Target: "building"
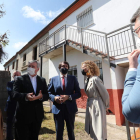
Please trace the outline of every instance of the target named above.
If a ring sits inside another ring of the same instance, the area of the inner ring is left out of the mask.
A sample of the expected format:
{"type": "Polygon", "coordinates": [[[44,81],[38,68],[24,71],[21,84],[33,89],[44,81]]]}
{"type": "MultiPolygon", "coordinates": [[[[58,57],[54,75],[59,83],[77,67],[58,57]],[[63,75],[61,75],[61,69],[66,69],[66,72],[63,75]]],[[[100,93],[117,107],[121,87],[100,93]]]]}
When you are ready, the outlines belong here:
{"type": "Polygon", "coordinates": [[[38,74],[46,78],[47,83],[50,78],[59,74],[58,63],[66,59],[70,64],[69,74],[75,75],[79,82],[82,94],[81,98],[77,100],[78,107],[85,108],[86,104],[87,97],[84,91],[84,78],[81,73],[81,62],[87,60],[91,60],[96,62],[100,69],[101,74],[100,76],[103,81],[105,86],[109,93],[110,97],[110,109],[116,117],[116,124],[121,126],[124,122],[124,117],[122,114],[122,110],[121,99],[123,92],[123,85],[125,78],[125,76],[129,66],[127,56],[131,51],[139,45],[136,40],[133,34],[133,25],[130,24],[130,19],[138,7],[139,0],[75,0],[72,4],[59,15],[50,23],[34,37],[14,56],[8,61],[4,65],[6,71],[10,71],[11,73],[15,70],[20,70],[24,74],[26,73],[27,65],[28,60],[35,59],[39,60],[41,62],[41,66],[40,70],[38,74]]]}

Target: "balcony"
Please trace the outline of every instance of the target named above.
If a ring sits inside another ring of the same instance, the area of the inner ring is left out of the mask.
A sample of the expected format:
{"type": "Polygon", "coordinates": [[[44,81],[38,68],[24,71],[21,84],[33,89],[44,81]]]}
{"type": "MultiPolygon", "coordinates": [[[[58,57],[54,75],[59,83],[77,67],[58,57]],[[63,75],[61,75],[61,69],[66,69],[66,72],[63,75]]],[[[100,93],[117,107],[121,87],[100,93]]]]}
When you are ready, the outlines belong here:
{"type": "Polygon", "coordinates": [[[109,61],[121,58],[127,57],[128,53],[129,53],[134,49],[136,49],[136,43],[135,38],[133,34],[133,25],[129,24],[129,25],[123,27],[112,32],[108,33],[93,30],[81,28],[76,26],[66,25],[63,26],[46,38],[42,40],[39,44],[39,55],[42,56],[46,54],[50,57],[54,55],[59,55],[61,51],[61,54],[62,53],[62,49],[60,49],[60,51],[56,51],[64,44],[68,45],[67,46],[67,49],[73,48],[83,52],[89,55],[100,58],[101,59],[106,59],[106,57],[109,61]]]}

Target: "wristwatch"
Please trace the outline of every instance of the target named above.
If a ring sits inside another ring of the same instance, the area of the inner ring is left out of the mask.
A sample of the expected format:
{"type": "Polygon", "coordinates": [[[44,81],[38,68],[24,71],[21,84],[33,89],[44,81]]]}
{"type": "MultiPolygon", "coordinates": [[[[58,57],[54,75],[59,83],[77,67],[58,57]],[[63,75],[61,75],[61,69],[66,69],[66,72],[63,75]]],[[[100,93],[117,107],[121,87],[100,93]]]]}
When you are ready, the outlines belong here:
{"type": "Polygon", "coordinates": [[[70,100],[71,102],[72,98],[70,94],[68,100],[70,100]]]}

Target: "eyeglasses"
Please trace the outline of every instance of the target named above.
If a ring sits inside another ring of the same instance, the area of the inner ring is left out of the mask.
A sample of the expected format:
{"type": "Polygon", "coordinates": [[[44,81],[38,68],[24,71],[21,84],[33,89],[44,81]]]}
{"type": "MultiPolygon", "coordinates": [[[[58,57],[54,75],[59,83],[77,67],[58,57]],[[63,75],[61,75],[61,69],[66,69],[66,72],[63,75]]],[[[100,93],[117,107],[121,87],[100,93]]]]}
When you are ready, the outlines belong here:
{"type": "Polygon", "coordinates": [[[134,30],[133,31],[134,35],[137,37],[138,37],[138,33],[140,26],[139,26],[134,30]]]}

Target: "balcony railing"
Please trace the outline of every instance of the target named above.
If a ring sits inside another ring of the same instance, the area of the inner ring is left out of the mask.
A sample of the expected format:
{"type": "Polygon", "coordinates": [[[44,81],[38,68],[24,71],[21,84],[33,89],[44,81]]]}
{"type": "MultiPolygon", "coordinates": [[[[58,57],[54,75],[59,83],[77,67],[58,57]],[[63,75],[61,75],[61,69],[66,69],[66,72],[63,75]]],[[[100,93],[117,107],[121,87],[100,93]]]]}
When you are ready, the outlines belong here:
{"type": "Polygon", "coordinates": [[[133,32],[133,27],[130,23],[130,25],[128,25],[119,29],[114,31],[107,34],[107,39],[109,52],[109,56],[118,56],[130,53],[133,49],[136,49],[136,45],[135,41],[136,43],[135,38],[133,32]]]}
{"type": "Polygon", "coordinates": [[[91,49],[96,50],[111,57],[113,56],[114,57],[122,55],[127,54],[137,47],[136,46],[136,45],[134,36],[132,32],[133,28],[131,24],[114,31],[107,34],[107,33],[102,32],[89,29],[81,28],[76,26],[66,25],[63,26],[46,38],[42,40],[39,44],[39,53],[40,55],[51,49],[55,48],[58,45],[64,42],[65,44],[67,40],[70,40],[76,43],[81,45],[83,48],[84,50],[84,47],[87,47],[91,49]]]}

